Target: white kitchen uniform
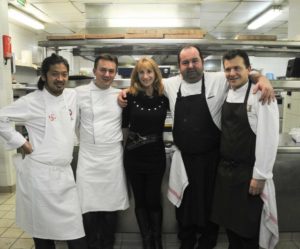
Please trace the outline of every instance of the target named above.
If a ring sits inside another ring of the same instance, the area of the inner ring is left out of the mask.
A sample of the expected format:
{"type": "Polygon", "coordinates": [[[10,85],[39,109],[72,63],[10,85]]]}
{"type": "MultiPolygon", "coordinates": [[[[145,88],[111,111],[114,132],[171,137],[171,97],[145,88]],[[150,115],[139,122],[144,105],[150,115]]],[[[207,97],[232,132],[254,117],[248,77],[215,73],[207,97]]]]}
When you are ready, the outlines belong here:
{"type": "MultiPolygon", "coordinates": [[[[221,109],[227,93],[228,89],[228,83],[226,78],[224,72],[204,72],[205,82],[205,89],[206,99],[208,106],[210,112],[214,122],[218,128],[220,128],[221,114],[221,109]]],[[[192,84],[188,83],[183,80],[181,75],[179,75],[163,80],[165,93],[169,100],[171,113],[174,120],[174,112],[177,95],[178,90],[181,84],[181,90],[182,96],[188,96],[197,94],[201,94],[202,79],[198,82],[192,84]]]]}
{"type": "Polygon", "coordinates": [[[72,159],[72,155],[74,143],[74,135],[76,111],[76,95],[75,90],[65,89],[62,95],[57,97],[52,95],[45,89],[42,91],[38,90],[21,98],[10,106],[3,108],[0,112],[0,134],[7,142],[8,148],[19,148],[26,140],[18,133],[11,128],[10,121],[20,121],[24,123],[29,134],[29,138],[33,148],[33,152],[25,157],[21,164],[17,166],[16,219],[17,225],[36,238],[56,240],[71,240],[84,237],[84,232],[78,196],[72,170],[70,164],[72,159]]]}
{"type": "MultiPolygon", "coordinates": [[[[247,103],[247,111],[248,119],[250,126],[252,130],[256,135],[255,158],[256,158],[254,167],[253,172],[253,178],[258,179],[272,179],[273,175],[272,171],[276,157],[279,138],[279,116],[277,102],[273,101],[269,104],[262,104],[258,99],[262,96],[260,91],[255,94],[252,93],[254,85],[252,85],[247,103]]],[[[229,103],[243,103],[247,88],[247,83],[244,86],[234,91],[229,89],[227,100],[225,100],[229,103]]]]}
{"type": "MultiPolygon", "coordinates": [[[[253,87],[252,85],[247,103],[247,110],[248,120],[252,131],[256,134],[255,157],[255,162],[253,170],[253,178],[258,179],[265,179],[266,183],[261,198],[263,201],[263,207],[260,228],[260,235],[259,242],[261,247],[270,249],[274,248],[278,241],[278,225],[275,192],[273,180],[273,167],[275,162],[279,137],[279,116],[278,107],[276,101],[263,105],[259,100],[262,93],[252,94],[253,87]]],[[[242,87],[234,91],[229,89],[227,100],[226,101],[230,103],[243,103],[248,83],[242,87]]]]}
{"type": "Polygon", "coordinates": [[[129,206],[127,191],[126,181],[123,164],[123,149],[122,142],[123,138],[121,126],[121,119],[122,111],[117,102],[117,98],[120,90],[111,87],[103,90],[97,87],[93,81],[89,85],[81,86],[76,88],[78,95],[79,129],[80,145],[77,169],[77,185],[83,214],[88,212],[101,211],[114,211],[127,209],[129,206]]]}

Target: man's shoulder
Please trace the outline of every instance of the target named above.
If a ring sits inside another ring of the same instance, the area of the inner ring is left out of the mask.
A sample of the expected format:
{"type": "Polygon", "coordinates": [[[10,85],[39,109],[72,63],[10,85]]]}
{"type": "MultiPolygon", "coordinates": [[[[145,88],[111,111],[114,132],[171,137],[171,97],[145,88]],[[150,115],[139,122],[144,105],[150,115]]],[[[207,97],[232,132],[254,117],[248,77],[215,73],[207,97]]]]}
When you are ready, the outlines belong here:
{"type": "Polygon", "coordinates": [[[223,92],[226,92],[228,89],[228,82],[225,76],[225,73],[223,72],[205,72],[204,74],[205,84],[206,88],[207,86],[208,91],[210,91],[209,89],[213,90],[214,91],[218,89],[219,90],[223,92]]]}
{"type": "Polygon", "coordinates": [[[40,99],[42,96],[42,91],[38,89],[39,90],[32,91],[34,92],[29,93],[26,95],[20,98],[27,101],[32,101],[40,99]]]}
{"type": "Polygon", "coordinates": [[[164,78],[163,80],[164,84],[167,84],[176,82],[180,82],[180,75],[175,75],[177,76],[173,76],[168,78],[164,78]]]}
{"type": "Polygon", "coordinates": [[[90,95],[90,84],[85,85],[79,86],[73,89],[75,90],[77,94],[77,98],[79,99],[83,99],[90,95]]]}
{"type": "Polygon", "coordinates": [[[181,83],[181,79],[180,75],[176,75],[178,76],[174,76],[169,78],[163,79],[163,82],[165,90],[167,93],[173,89],[178,89],[178,87],[180,84],[181,83]]]}
{"type": "Polygon", "coordinates": [[[119,94],[122,90],[118,88],[114,87],[110,87],[110,91],[113,93],[115,93],[119,94]]]}
{"type": "Polygon", "coordinates": [[[90,84],[86,84],[88,85],[82,85],[75,88],[74,88],[77,93],[81,92],[85,92],[85,91],[89,90],[90,86],[90,84]]]}
{"type": "Polygon", "coordinates": [[[220,71],[221,72],[206,72],[204,73],[205,79],[216,80],[221,80],[226,81],[225,73],[220,71]]]}
{"type": "Polygon", "coordinates": [[[64,91],[64,95],[68,97],[75,97],[77,94],[76,90],[73,88],[65,88],[64,91]]]}
{"type": "Polygon", "coordinates": [[[65,88],[64,91],[65,94],[76,94],[76,90],[73,88],[65,88]]]}

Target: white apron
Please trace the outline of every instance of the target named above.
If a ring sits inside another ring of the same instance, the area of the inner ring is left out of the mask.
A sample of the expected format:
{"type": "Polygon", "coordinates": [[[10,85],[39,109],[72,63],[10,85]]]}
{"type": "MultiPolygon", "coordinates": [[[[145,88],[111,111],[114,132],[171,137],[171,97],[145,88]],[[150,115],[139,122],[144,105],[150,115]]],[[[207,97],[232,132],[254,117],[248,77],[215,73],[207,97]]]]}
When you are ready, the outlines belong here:
{"type": "MultiPolygon", "coordinates": [[[[101,131],[102,127],[98,127],[97,123],[93,122],[92,124],[94,133],[94,143],[86,143],[81,142],[80,146],[76,176],[77,176],[76,181],[81,205],[82,213],[98,211],[114,211],[127,209],[129,205],[125,173],[123,165],[123,149],[121,141],[112,143],[101,143],[102,134],[101,131]]],[[[99,115],[97,108],[97,104],[92,103],[96,103],[99,96],[96,91],[91,91],[90,94],[92,111],[94,116],[99,115]]],[[[114,117],[121,119],[121,110],[119,111],[114,110],[106,114],[109,115],[117,115],[114,117]]],[[[122,129],[120,128],[110,128],[113,129],[122,129]]],[[[105,103],[109,105],[111,103],[105,103]]]]}
{"type": "Polygon", "coordinates": [[[70,163],[72,159],[72,154],[74,142],[74,129],[64,95],[65,108],[58,108],[57,104],[50,102],[46,94],[44,95],[46,110],[46,119],[45,136],[42,143],[36,147],[32,154],[27,155],[20,165],[16,165],[17,172],[16,211],[16,223],[19,226],[33,237],[45,239],[60,240],[71,240],[83,237],[85,236],[77,191],[70,163]]]}
{"type": "Polygon", "coordinates": [[[96,211],[114,211],[127,209],[129,207],[125,175],[123,165],[123,149],[121,143],[105,144],[80,144],[79,158],[77,172],[77,184],[82,212],[84,213],[96,211]]]}

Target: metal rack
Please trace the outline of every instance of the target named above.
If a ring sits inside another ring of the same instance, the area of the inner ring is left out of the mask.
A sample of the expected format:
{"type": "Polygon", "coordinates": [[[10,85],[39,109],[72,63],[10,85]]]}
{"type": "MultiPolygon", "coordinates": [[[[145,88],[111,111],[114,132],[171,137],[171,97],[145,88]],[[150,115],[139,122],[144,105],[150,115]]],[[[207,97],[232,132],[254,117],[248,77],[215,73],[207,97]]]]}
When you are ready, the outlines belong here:
{"type": "Polygon", "coordinates": [[[276,91],[300,91],[300,79],[285,79],[283,80],[272,80],[271,83],[273,87],[276,91]]]}
{"type": "Polygon", "coordinates": [[[229,40],[190,39],[86,39],[84,40],[69,40],[47,41],[39,41],[38,45],[42,47],[56,49],[54,50],[68,49],[72,49],[74,55],[87,56],[94,56],[95,54],[107,52],[119,55],[139,55],[143,54],[160,55],[176,55],[180,47],[186,44],[198,44],[202,50],[204,55],[221,55],[226,51],[232,49],[246,49],[249,55],[262,56],[291,57],[300,57],[300,41],[251,41],[229,40]]]}

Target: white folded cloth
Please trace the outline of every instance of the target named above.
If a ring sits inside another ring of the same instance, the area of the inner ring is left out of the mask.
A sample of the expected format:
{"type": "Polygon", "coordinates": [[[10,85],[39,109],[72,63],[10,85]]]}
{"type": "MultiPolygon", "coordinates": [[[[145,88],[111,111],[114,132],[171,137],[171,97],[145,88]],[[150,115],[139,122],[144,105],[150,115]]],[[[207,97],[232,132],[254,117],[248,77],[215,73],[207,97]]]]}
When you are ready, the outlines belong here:
{"type": "Polygon", "coordinates": [[[263,206],[262,214],[261,219],[260,230],[259,243],[260,247],[268,249],[274,249],[279,240],[277,213],[276,201],[275,190],[273,179],[267,179],[265,183],[265,185],[263,191],[260,196],[264,203],[263,206]]]}
{"type": "Polygon", "coordinates": [[[180,152],[177,147],[173,155],[170,170],[169,181],[169,185],[167,193],[167,196],[170,202],[178,208],[181,204],[182,199],[185,188],[187,187],[189,183],[184,164],[182,159],[181,152],[180,152]]]}
{"type": "Polygon", "coordinates": [[[300,128],[292,128],[289,133],[295,141],[296,143],[300,143],[300,128]]]}

